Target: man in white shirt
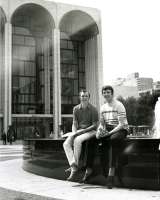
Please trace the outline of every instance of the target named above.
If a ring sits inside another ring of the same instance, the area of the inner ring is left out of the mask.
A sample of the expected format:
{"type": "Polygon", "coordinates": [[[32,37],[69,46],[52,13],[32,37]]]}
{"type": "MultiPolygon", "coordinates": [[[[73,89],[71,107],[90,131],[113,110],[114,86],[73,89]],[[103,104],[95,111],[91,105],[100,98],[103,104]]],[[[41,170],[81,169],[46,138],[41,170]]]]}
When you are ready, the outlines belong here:
{"type": "Polygon", "coordinates": [[[104,86],[102,89],[102,94],[105,100],[105,103],[101,106],[100,113],[100,123],[97,130],[97,134],[96,135],[97,139],[102,139],[102,150],[103,150],[102,154],[103,158],[100,160],[104,159],[103,161],[105,164],[105,160],[107,156],[106,154],[108,151],[109,155],[109,163],[108,184],[108,188],[112,189],[115,172],[115,166],[117,157],[121,151],[121,147],[124,140],[128,132],[128,124],[126,115],[126,111],[124,105],[119,101],[115,99],[114,98],[114,91],[112,87],[110,86],[104,86]]]}

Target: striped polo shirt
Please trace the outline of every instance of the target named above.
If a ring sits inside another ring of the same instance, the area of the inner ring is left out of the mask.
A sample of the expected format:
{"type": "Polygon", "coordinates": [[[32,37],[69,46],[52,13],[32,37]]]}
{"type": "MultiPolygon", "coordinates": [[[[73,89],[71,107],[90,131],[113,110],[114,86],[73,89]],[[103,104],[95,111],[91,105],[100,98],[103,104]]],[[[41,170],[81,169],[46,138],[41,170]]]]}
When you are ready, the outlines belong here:
{"type": "Polygon", "coordinates": [[[123,126],[124,129],[128,129],[128,124],[126,115],[126,111],[124,106],[120,101],[113,99],[114,100],[110,103],[107,102],[101,106],[100,115],[100,121],[103,123],[111,125],[116,126],[119,124],[123,125],[123,126]]]}

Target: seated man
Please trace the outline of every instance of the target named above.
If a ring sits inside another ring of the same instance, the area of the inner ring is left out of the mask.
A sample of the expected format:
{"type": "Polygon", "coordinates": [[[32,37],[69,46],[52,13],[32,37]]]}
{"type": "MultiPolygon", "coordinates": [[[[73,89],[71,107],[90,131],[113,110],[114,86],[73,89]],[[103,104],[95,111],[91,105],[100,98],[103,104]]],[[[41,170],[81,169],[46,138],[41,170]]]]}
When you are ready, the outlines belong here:
{"type": "MultiPolygon", "coordinates": [[[[73,118],[72,131],[68,136],[63,145],[65,153],[69,163],[71,171],[70,175],[67,179],[67,180],[72,181],[74,178],[78,170],[80,154],[81,154],[82,144],[84,142],[90,140],[90,139],[95,137],[96,133],[98,118],[98,113],[95,107],[89,103],[89,101],[90,95],[88,91],[82,90],[80,93],[80,104],[74,107],[73,110],[73,118]]],[[[86,169],[86,174],[87,172],[92,169],[86,169]]]]}
{"type": "Polygon", "coordinates": [[[126,116],[126,112],[125,108],[121,102],[117,100],[114,99],[114,91],[112,87],[110,86],[104,86],[102,89],[102,94],[105,100],[105,103],[101,106],[100,113],[100,123],[98,127],[96,136],[97,138],[102,140],[102,146],[101,148],[103,152],[102,153],[103,158],[100,160],[103,160],[103,163],[107,163],[105,161],[109,155],[108,163],[109,167],[108,180],[108,188],[112,188],[114,175],[115,175],[115,169],[116,159],[119,154],[120,153],[123,146],[123,142],[128,132],[128,124],[126,116]]]}

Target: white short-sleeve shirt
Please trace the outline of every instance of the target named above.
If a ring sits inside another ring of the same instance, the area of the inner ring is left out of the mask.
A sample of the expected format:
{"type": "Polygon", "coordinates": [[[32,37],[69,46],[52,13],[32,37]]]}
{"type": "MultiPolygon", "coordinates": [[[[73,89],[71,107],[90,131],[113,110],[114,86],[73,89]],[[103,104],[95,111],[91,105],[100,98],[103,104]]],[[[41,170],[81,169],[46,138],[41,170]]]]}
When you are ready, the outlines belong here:
{"type": "Polygon", "coordinates": [[[123,104],[119,101],[114,99],[111,103],[106,102],[106,103],[101,106],[100,114],[101,120],[102,120],[107,124],[116,126],[117,125],[121,123],[124,127],[124,128],[128,129],[128,123],[126,115],[126,110],[123,104]]]}

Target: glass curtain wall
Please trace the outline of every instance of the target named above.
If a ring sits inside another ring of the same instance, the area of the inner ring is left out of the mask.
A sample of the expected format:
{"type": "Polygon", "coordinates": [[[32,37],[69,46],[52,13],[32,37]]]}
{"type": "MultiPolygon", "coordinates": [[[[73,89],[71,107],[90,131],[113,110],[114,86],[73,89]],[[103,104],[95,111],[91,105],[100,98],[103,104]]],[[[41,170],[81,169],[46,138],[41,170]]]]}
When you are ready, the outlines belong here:
{"type": "Polygon", "coordinates": [[[80,41],[74,41],[67,39],[62,38],[64,39],[61,39],[61,77],[62,89],[61,94],[62,100],[61,98],[62,104],[62,114],[71,114],[74,105],[78,104],[78,94],[81,89],[85,89],[86,86],[85,81],[85,67],[84,46],[84,42],[80,41]]]}
{"type": "Polygon", "coordinates": [[[54,29],[54,25],[53,20],[49,13],[45,9],[38,5],[34,4],[26,4],[17,9],[12,18],[12,84],[12,113],[17,115],[15,119],[13,119],[13,123],[17,130],[19,129],[19,136],[21,131],[22,123],[26,128],[28,125],[28,133],[30,132],[30,128],[36,126],[42,132],[44,128],[48,133],[47,127],[41,122],[42,118],[38,119],[34,119],[30,120],[22,118],[18,118],[18,114],[27,116],[29,114],[40,115],[44,115],[44,119],[47,124],[47,117],[45,120],[45,114],[53,114],[53,77],[52,40],[52,30],[54,29]],[[40,126],[43,125],[43,128],[40,126]]]}
{"type": "Polygon", "coordinates": [[[30,4],[23,7],[16,12],[13,17],[12,21],[13,29],[12,28],[13,34],[13,45],[12,52],[13,50],[12,83],[12,113],[19,114],[28,114],[33,113],[38,114],[51,113],[50,105],[53,100],[53,96],[45,90],[53,91],[50,90],[50,86],[53,87],[52,82],[53,71],[52,70],[52,59],[49,58],[52,57],[51,38],[51,31],[53,26],[51,26],[49,17],[45,10],[39,6],[30,4]],[[47,94],[49,98],[46,102],[46,94],[47,94]]]}
{"type": "Polygon", "coordinates": [[[64,132],[70,131],[72,122],[72,115],[73,107],[79,103],[79,93],[81,89],[86,89],[86,72],[85,59],[86,55],[85,48],[85,44],[87,40],[98,33],[98,29],[96,24],[92,18],[87,14],[83,12],[79,11],[71,11],[65,15],[62,19],[60,24],[61,38],[60,44],[61,60],[61,100],[62,120],[62,124],[64,132]]]}

